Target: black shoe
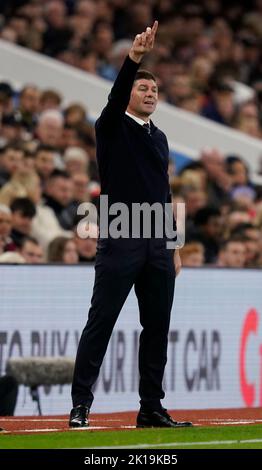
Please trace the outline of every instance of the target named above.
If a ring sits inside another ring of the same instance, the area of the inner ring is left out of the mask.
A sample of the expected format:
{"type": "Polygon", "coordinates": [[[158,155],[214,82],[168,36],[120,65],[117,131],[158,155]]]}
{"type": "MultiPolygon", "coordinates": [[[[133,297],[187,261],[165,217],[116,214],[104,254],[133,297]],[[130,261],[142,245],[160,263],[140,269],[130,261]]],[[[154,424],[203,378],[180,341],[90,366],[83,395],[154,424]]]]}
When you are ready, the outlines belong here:
{"type": "Polygon", "coordinates": [[[69,423],[69,427],[77,428],[80,427],[87,427],[89,426],[88,417],[89,412],[89,408],[83,405],[79,405],[79,406],[72,408],[70,415],[69,423]]]}
{"type": "Polygon", "coordinates": [[[189,427],[193,426],[191,422],[178,422],[173,420],[171,416],[167,413],[165,409],[149,412],[140,410],[137,417],[137,428],[155,427],[177,428],[182,427],[189,427]]]}

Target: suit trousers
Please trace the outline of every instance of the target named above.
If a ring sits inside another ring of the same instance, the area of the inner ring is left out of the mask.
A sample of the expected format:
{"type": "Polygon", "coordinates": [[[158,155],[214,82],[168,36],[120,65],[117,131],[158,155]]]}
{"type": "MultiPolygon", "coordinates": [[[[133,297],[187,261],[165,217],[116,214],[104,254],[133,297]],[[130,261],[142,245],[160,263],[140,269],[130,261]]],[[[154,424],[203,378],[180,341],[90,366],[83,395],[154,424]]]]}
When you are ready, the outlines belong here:
{"type": "Polygon", "coordinates": [[[174,293],[175,273],[173,256],[175,251],[166,248],[166,240],[154,238],[150,239],[121,238],[117,239],[108,239],[99,239],[95,267],[95,281],[87,323],[81,335],[76,358],[72,388],[72,394],[73,406],[84,405],[90,407],[93,400],[92,388],[96,380],[115,324],[120,312],[131,289],[134,286],[139,305],[140,321],[142,328],[139,345],[139,390],[141,407],[152,409],[157,409],[161,406],[160,401],[164,396],[162,385],[163,376],[167,358],[168,333],[174,293]]]}

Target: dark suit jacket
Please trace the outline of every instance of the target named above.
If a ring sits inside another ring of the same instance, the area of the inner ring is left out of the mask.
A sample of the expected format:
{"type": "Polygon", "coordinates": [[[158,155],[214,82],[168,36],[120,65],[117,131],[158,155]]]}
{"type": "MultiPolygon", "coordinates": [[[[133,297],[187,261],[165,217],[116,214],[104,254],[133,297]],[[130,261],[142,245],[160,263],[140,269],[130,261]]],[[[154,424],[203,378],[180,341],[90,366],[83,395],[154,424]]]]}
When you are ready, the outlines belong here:
{"type": "Polygon", "coordinates": [[[167,139],[164,133],[151,122],[151,136],[141,125],[125,114],[128,105],[135,76],[139,65],[127,57],[120,71],[109,96],[108,102],[96,123],[97,151],[97,158],[101,182],[101,193],[109,196],[109,203],[122,202],[129,204],[135,202],[141,203],[146,202],[150,203],[159,202],[163,204],[169,200],[168,163],[169,152],[167,139]]]}

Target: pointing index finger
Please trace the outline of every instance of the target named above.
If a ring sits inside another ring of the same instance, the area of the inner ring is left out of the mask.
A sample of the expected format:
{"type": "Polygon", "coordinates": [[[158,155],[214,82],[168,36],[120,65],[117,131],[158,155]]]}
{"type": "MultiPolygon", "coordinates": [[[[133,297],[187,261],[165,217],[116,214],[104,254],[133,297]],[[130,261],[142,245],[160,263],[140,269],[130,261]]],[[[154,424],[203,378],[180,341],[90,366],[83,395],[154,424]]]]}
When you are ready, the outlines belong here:
{"type": "Polygon", "coordinates": [[[152,34],[154,37],[158,28],[158,21],[156,21],[158,20],[154,21],[154,23],[152,27],[152,34]]]}

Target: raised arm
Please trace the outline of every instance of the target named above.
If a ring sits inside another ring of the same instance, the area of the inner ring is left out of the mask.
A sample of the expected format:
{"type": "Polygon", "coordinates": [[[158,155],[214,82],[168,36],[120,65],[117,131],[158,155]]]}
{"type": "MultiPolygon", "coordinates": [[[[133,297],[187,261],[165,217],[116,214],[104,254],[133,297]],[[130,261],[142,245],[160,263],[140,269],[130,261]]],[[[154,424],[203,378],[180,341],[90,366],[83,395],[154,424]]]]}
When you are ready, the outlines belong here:
{"type": "Polygon", "coordinates": [[[152,50],[154,45],[155,37],[159,22],[155,21],[153,27],[147,27],[145,31],[136,35],[129,53],[122,66],[111,90],[106,107],[104,108],[100,117],[97,122],[97,124],[105,124],[109,126],[113,125],[115,119],[126,111],[128,105],[133,84],[136,73],[145,54],[152,50]]]}

